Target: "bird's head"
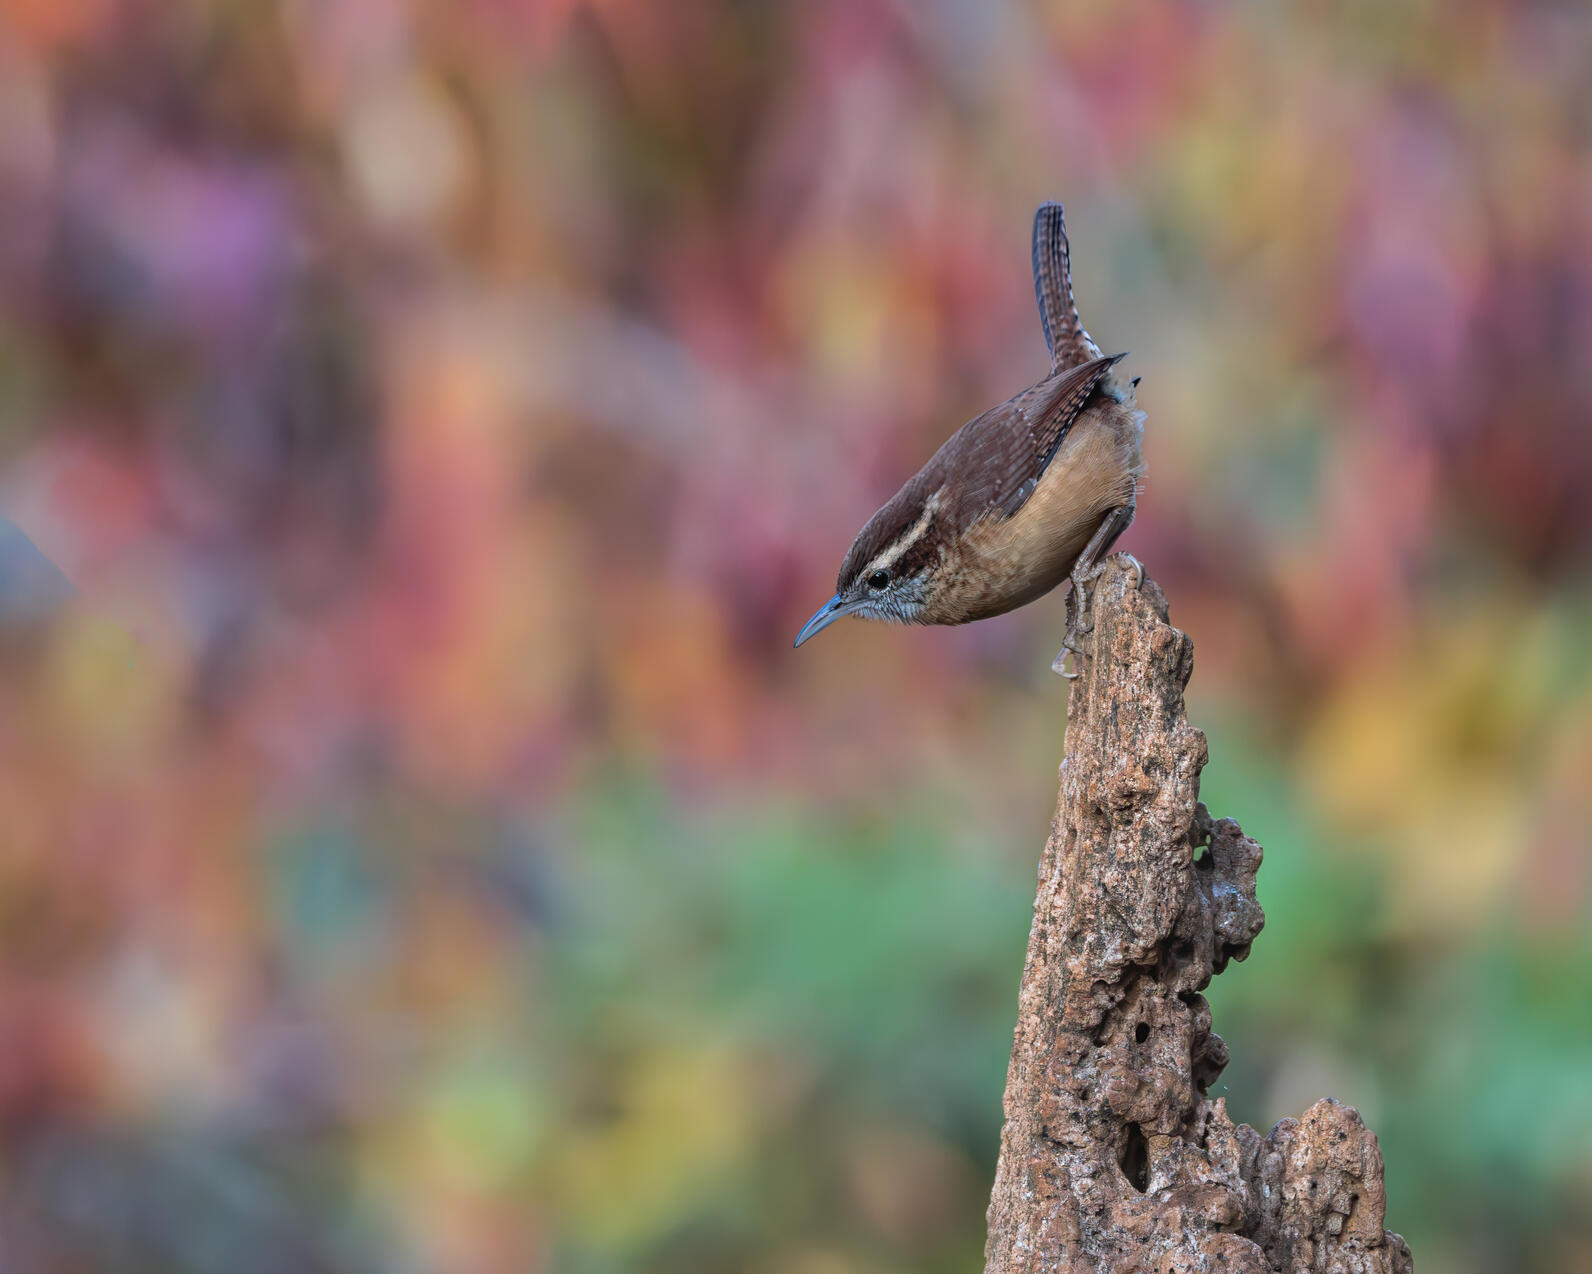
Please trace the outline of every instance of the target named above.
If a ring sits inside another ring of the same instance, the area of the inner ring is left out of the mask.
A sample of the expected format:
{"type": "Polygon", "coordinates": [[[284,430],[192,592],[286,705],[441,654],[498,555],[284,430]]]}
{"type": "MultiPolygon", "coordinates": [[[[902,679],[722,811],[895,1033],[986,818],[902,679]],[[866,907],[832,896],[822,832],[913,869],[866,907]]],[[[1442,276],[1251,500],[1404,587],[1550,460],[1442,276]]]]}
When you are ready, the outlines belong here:
{"type": "Polygon", "coordinates": [[[806,622],[794,642],[797,647],[845,615],[902,623],[930,622],[926,612],[933,600],[935,578],[943,560],[944,539],[938,493],[925,494],[911,483],[875,514],[857,535],[840,569],[835,595],[806,622]]]}

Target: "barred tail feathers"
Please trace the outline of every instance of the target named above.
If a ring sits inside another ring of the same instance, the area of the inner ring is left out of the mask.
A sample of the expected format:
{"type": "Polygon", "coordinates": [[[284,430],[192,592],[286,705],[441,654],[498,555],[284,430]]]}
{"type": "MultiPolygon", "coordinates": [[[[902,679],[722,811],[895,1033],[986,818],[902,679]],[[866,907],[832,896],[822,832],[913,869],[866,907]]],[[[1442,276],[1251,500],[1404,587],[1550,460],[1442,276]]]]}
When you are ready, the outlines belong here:
{"type": "Polygon", "coordinates": [[[1032,252],[1035,292],[1046,341],[1055,368],[1060,371],[1101,357],[1101,351],[1083,327],[1076,308],[1071,284],[1069,249],[1062,204],[1047,201],[1037,210],[1034,223],[1032,252]]]}

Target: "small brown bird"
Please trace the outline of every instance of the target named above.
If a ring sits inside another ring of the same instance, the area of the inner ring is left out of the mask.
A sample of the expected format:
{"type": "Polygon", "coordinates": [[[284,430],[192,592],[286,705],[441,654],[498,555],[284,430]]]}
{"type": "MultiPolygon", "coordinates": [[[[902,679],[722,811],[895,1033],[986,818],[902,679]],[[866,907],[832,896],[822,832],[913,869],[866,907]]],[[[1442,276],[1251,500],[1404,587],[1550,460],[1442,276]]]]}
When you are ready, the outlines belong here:
{"type": "Polygon", "coordinates": [[[1088,589],[1111,546],[1132,520],[1143,467],[1140,451],[1144,414],[1135,407],[1136,378],[1125,382],[1113,369],[1125,355],[1104,356],[1081,324],[1072,295],[1068,246],[1062,205],[1047,201],[1035,215],[1032,252],[1035,289],[1053,370],[1044,379],[965,424],[862,528],[842,563],[835,596],[805,623],[794,644],[798,646],[846,614],[908,624],[960,624],[1014,610],[1048,592],[1070,576],[1073,584],[1073,615],[1056,669],[1087,630],[1088,589]]]}

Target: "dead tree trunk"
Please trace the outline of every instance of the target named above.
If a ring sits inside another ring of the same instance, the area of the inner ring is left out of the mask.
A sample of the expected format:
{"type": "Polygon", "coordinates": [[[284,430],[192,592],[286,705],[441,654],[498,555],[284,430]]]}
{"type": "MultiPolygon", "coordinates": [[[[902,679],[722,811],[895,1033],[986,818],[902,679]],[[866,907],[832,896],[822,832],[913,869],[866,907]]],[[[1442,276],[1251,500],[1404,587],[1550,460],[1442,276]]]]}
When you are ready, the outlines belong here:
{"type": "Polygon", "coordinates": [[[1408,1274],[1413,1262],[1401,1237],[1384,1231],[1383,1165],[1376,1139],[1352,1108],[1323,1099],[1297,1120],[1284,1120],[1266,1137],[1233,1121],[1207,1091],[1229,1059],[1201,992],[1231,958],[1244,959],[1264,920],[1254,889],[1262,849],[1230,819],[1213,820],[1197,798],[1207,742],[1184,716],[1183,692],[1192,668],[1192,643],[1169,624],[1165,597],[1151,580],[1135,590],[1133,570],[1115,558],[1096,585],[1093,650],[1072,690],[1057,815],[1043,854],[1005,1097],[1006,1122],[989,1214],[986,1274],[1164,1274],[1224,1271],[1228,1274],[1408,1274]]]}

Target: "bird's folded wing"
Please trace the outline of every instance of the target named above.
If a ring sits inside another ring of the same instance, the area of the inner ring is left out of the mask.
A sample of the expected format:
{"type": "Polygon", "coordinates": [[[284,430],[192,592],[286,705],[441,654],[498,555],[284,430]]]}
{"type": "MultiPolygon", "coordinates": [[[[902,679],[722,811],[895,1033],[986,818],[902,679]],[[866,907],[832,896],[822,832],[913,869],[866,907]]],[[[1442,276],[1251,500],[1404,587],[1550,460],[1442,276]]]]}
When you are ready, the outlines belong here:
{"type": "Polygon", "coordinates": [[[1009,517],[1022,508],[1103,377],[1124,355],[1098,358],[1033,387],[972,423],[960,441],[965,451],[954,466],[965,476],[956,493],[960,524],[965,525],[990,514],[1009,517]]]}

